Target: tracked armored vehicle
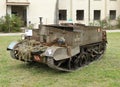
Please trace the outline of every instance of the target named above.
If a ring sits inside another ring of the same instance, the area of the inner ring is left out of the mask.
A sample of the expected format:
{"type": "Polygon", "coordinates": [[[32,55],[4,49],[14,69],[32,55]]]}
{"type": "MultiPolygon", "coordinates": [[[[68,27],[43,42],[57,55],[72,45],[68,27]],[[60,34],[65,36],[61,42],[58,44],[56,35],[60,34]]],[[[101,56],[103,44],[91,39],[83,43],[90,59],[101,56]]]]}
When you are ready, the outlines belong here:
{"type": "Polygon", "coordinates": [[[22,35],[22,40],[10,43],[10,44],[7,49],[8,50],[9,50],[12,57],[12,58],[23,61],[27,62],[31,62],[33,61],[46,64],[50,67],[54,69],[65,71],[73,71],[90,63],[98,59],[103,55],[106,48],[107,39],[106,36],[106,31],[104,31],[99,27],[90,26],[86,26],[81,24],[63,24],[59,25],[40,25],[39,29],[27,30],[26,31],[24,35],[22,35]]]}

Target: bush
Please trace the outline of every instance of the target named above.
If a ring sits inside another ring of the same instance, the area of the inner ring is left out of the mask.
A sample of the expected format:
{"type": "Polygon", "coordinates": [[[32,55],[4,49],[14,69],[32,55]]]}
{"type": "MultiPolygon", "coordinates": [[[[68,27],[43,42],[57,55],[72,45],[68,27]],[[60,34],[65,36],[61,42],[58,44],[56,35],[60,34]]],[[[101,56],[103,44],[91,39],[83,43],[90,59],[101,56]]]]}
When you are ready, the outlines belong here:
{"type": "Polygon", "coordinates": [[[120,28],[120,15],[117,19],[117,28],[120,28]]]}
{"type": "Polygon", "coordinates": [[[13,15],[9,16],[11,15],[7,15],[5,16],[0,18],[0,32],[19,32],[22,30],[20,28],[23,24],[23,22],[20,17],[13,15]]]}
{"type": "Polygon", "coordinates": [[[107,28],[108,27],[108,23],[107,20],[100,20],[96,21],[92,21],[94,22],[89,24],[91,26],[98,26],[102,28],[107,28]]]}
{"type": "Polygon", "coordinates": [[[111,29],[112,27],[110,20],[111,19],[106,18],[106,19],[94,21],[88,24],[91,26],[98,26],[105,29],[111,29]]]}

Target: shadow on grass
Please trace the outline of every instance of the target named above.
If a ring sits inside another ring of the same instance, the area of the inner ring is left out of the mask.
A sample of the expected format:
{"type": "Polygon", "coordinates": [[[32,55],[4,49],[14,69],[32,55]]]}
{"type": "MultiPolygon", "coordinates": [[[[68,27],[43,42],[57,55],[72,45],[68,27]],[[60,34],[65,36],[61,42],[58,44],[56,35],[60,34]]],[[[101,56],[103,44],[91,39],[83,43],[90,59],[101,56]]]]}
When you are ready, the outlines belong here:
{"type": "Polygon", "coordinates": [[[33,74],[42,74],[43,73],[48,75],[48,74],[52,75],[50,74],[55,74],[59,75],[63,74],[67,74],[68,72],[61,71],[55,70],[49,67],[45,64],[34,62],[30,62],[32,63],[24,63],[16,64],[18,65],[13,67],[13,68],[18,69],[25,71],[25,70],[28,71],[33,74]]]}

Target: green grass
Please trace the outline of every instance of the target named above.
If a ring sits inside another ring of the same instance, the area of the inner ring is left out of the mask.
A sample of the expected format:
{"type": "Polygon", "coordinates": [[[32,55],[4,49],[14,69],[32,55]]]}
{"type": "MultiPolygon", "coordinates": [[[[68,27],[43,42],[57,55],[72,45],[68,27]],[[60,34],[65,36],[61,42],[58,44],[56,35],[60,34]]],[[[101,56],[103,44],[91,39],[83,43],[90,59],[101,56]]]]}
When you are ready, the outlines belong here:
{"type": "Polygon", "coordinates": [[[14,37],[12,36],[8,37],[2,36],[4,37],[0,37],[0,87],[120,87],[120,33],[108,33],[108,43],[106,52],[102,59],[94,62],[90,64],[91,65],[81,68],[81,69],[74,72],[68,73],[57,71],[50,68],[45,65],[41,64],[30,64],[24,63],[20,61],[15,60],[10,57],[9,52],[6,51],[6,49],[9,43],[12,41],[18,40],[21,37],[14,37]]]}

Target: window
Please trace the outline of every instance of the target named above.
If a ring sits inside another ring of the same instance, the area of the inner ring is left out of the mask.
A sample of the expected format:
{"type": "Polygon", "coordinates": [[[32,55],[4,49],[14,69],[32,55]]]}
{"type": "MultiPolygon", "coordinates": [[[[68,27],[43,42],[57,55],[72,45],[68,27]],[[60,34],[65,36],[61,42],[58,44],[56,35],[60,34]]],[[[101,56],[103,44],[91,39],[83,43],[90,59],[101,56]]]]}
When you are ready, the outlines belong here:
{"type": "Polygon", "coordinates": [[[110,10],[110,20],[115,20],[116,18],[116,10],[110,10]]]}
{"type": "Polygon", "coordinates": [[[76,20],[84,20],[84,10],[77,10],[76,13],[76,20]]]}
{"type": "Polygon", "coordinates": [[[99,10],[94,10],[94,20],[100,20],[101,11],[99,10]]]}
{"type": "Polygon", "coordinates": [[[59,10],[59,20],[67,20],[67,10],[59,10]]]}

